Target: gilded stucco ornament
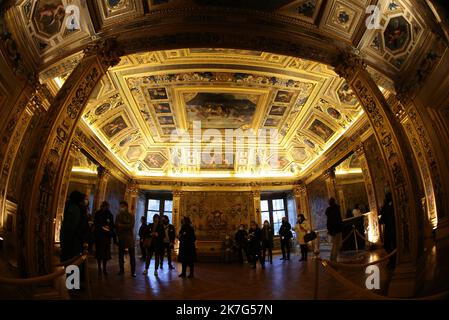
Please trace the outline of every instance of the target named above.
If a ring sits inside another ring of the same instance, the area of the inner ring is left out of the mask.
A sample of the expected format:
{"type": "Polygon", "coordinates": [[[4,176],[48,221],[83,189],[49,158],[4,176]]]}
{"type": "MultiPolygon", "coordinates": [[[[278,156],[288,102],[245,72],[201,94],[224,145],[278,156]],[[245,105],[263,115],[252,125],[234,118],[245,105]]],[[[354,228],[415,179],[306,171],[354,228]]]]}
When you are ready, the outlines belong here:
{"type": "Polygon", "coordinates": [[[352,79],[355,74],[357,70],[366,68],[366,64],[362,58],[358,55],[354,53],[347,50],[341,50],[339,55],[337,57],[333,62],[334,70],[339,76],[348,80],[352,79]]]}
{"type": "Polygon", "coordinates": [[[109,38],[105,39],[102,39],[94,43],[89,45],[84,51],[85,55],[88,56],[97,55],[102,65],[106,70],[110,67],[112,67],[120,63],[121,58],[124,54],[124,50],[120,46],[115,38],[109,38]]]}

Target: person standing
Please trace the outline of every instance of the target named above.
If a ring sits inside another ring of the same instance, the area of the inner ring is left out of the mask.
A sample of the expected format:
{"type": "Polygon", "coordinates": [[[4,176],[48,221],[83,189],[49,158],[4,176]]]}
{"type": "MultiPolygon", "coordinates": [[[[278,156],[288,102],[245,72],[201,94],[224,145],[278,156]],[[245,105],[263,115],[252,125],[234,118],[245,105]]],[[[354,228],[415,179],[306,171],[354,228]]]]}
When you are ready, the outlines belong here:
{"type": "Polygon", "coordinates": [[[331,197],[329,200],[329,207],[326,209],[325,214],[327,218],[327,227],[328,233],[331,237],[332,246],[330,260],[336,262],[341,245],[342,239],[342,220],[341,216],[340,207],[336,203],[335,198],[331,197]]]}
{"type": "Polygon", "coordinates": [[[134,240],[134,233],[133,233],[135,222],[134,217],[135,216],[128,211],[128,204],[126,201],[120,202],[120,211],[116,218],[116,222],[115,224],[117,233],[119,250],[119,269],[120,267],[119,275],[124,275],[124,259],[125,251],[127,248],[130,259],[131,273],[132,277],[136,277],[135,245],[134,240]]]}
{"type": "Polygon", "coordinates": [[[304,215],[303,214],[299,214],[296,226],[296,230],[295,230],[297,237],[298,242],[300,246],[301,253],[301,257],[299,261],[307,261],[308,250],[308,246],[304,239],[304,236],[310,231],[310,227],[306,220],[304,215]]]}
{"type": "Polygon", "coordinates": [[[262,256],[264,263],[266,260],[265,261],[266,255],[267,250],[268,252],[268,258],[271,265],[272,263],[272,253],[273,243],[274,233],[272,228],[270,224],[266,219],[264,223],[262,230],[262,256]]]}
{"type": "Polygon", "coordinates": [[[144,233],[147,226],[146,219],[146,217],[142,216],[140,222],[141,220],[141,225],[139,228],[139,244],[141,252],[141,260],[144,261],[146,260],[146,249],[144,246],[144,233]]]}
{"type": "Polygon", "coordinates": [[[281,260],[290,260],[290,249],[291,245],[290,242],[293,235],[292,234],[291,230],[292,228],[290,223],[288,222],[287,217],[283,217],[281,226],[279,230],[281,245],[282,256],[281,260]]]}
{"type": "Polygon", "coordinates": [[[88,227],[87,212],[88,199],[85,194],[78,191],[73,191],[70,195],[68,200],[65,206],[64,215],[60,231],[60,235],[61,253],[60,258],[62,262],[66,261],[83,253],[83,248],[87,247],[89,226],[88,227]]]}
{"type": "MultiPolygon", "coordinates": [[[[392,192],[386,193],[384,203],[380,211],[380,218],[379,223],[384,225],[384,247],[388,255],[396,249],[396,234],[395,219],[392,192]]],[[[390,268],[394,268],[396,261],[396,255],[394,255],[389,258],[388,267],[390,268]]]]}
{"type": "Polygon", "coordinates": [[[164,215],[162,219],[162,223],[164,230],[163,246],[160,258],[160,267],[162,270],[163,266],[163,261],[165,253],[167,254],[167,258],[168,264],[170,270],[173,270],[174,268],[172,264],[172,251],[174,248],[175,241],[176,237],[176,233],[175,228],[171,223],[170,225],[170,220],[168,216],[164,215]]]}
{"type": "Polygon", "coordinates": [[[182,271],[179,277],[184,278],[186,277],[187,265],[191,269],[188,278],[194,278],[194,263],[196,260],[196,249],[195,245],[196,239],[195,232],[189,217],[184,217],[181,222],[181,228],[178,236],[179,240],[179,252],[178,261],[182,263],[182,271]]]}
{"type": "Polygon", "coordinates": [[[155,259],[155,266],[154,275],[158,277],[158,272],[160,257],[163,249],[164,229],[160,220],[160,215],[156,213],[153,217],[153,222],[148,225],[144,232],[144,245],[147,251],[146,254],[145,269],[143,273],[145,275],[147,275],[151,260],[154,253],[155,259]]]}
{"type": "Polygon", "coordinates": [[[358,217],[362,216],[362,212],[359,204],[356,204],[353,210],[352,209],[352,213],[353,217],[358,217]]]}
{"type": "Polygon", "coordinates": [[[95,251],[98,267],[98,273],[101,274],[107,275],[107,261],[111,259],[111,241],[114,231],[114,227],[113,216],[109,209],[109,203],[105,201],[100,205],[100,210],[95,213],[94,218],[94,231],[95,245],[96,251],[95,251]],[[103,270],[101,268],[103,265],[103,270]]]}
{"type": "Polygon", "coordinates": [[[236,232],[235,237],[235,243],[238,256],[238,260],[240,264],[243,264],[243,251],[249,262],[249,260],[247,252],[247,242],[248,234],[243,224],[241,224],[238,231],[236,232]]]}
{"type": "Polygon", "coordinates": [[[260,229],[255,221],[251,221],[250,228],[248,234],[248,255],[251,257],[252,267],[254,270],[256,267],[257,259],[260,262],[262,269],[265,269],[265,263],[262,257],[261,251],[262,233],[261,229],[260,229]]]}

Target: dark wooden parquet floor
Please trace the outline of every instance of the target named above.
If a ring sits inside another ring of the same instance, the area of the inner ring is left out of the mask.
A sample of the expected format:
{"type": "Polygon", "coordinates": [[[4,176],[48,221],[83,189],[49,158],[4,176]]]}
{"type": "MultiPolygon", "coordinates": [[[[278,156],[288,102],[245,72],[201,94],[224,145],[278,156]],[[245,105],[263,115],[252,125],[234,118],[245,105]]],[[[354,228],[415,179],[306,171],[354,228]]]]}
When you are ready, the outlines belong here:
{"type": "MultiPolygon", "coordinates": [[[[315,288],[315,264],[311,254],[307,263],[298,262],[298,256],[294,254],[289,262],[280,261],[280,254],[274,255],[273,265],[267,264],[265,270],[261,269],[259,264],[254,271],[248,264],[226,263],[197,263],[194,279],[182,279],[178,278],[181,266],[175,263],[176,270],[169,270],[165,262],[164,270],[159,270],[159,277],[153,276],[154,264],[152,262],[148,276],[143,276],[144,262],[137,260],[137,278],[131,278],[128,262],[126,265],[126,273],[122,276],[117,276],[118,268],[117,256],[115,252],[108,266],[109,275],[100,277],[97,273],[96,262],[93,257],[89,257],[89,274],[93,299],[108,300],[126,299],[137,300],[158,300],[162,299],[179,300],[278,300],[302,300],[313,299],[315,288]]],[[[419,296],[428,296],[449,289],[449,257],[448,253],[449,239],[430,246],[427,250],[426,259],[425,280],[423,289],[419,292],[419,296]]],[[[367,297],[341,284],[325,272],[321,265],[319,271],[318,299],[366,299],[367,297]]],[[[377,260],[386,254],[383,250],[365,252],[345,252],[340,254],[340,262],[351,262],[364,263],[370,261],[377,260]]],[[[366,275],[363,269],[339,270],[348,279],[360,287],[364,287],[366,275]]],[[[0,300],[9,299],[24,299],[23,292],[17,288],[0,285],[0,300]]],[[[384,263],[380,264],[381,289],[375,293],[382,294],[386,293],[391,274],[384,263]]],[[[0,259],[0,275],[15,278],[18,276],[8,268],[5,262],[0,259]]],[[[89,299],[86,290],[69,295],[73,299],[89,299]]],[[[329,257],[329,248],[323,247],[321,255],[324,259],[329,257]]]]}
{"type": "MultiPolygon", "coordinates": [[[[129,265],[125,266],[125,276],[117,276],[118,264],[115,257],[109,264],[109,274],[105,276],[99,276],[96,271],[95,261],[90,261],[90,271],[92,295],[94,299],[135,299],[142,300],[160,299],[205,300],[209,299],[220,300],[235,300],[254,299],[258,300],[271,299],[313,299],[315,284],[315,264],[311,258],[305,263],[299,262],[297,256],[293,256],[290,261],[281,261],[280,256],[276,255],[273,260],[273,265],[267,264],[265,270],[261,269],[259,264],[255,270],[251,268],[249,264],[223,263],[197,263],[194,279],[182,279],[178,278],[181,266],[176,263],[176,270],[169,270],[166,265],[157,277],[153,275],[154,269],[154,264],[151,265],[147,276],[141,275],[145,265],[141,261],[137,261],[137,278],[130,277],[129,265]]],[[[364,298],[347,289],[325,273],[320,266],[319,279],[319,291],[318,295],[320,299],[359,299],[364,298]]],[[[347,275],[363,286],[365,274],[358,272],[347,275]]],[[[376,253],[368,254],[370,260],[376,253]]],[[[85,298],[84,295],[73,298],[85,298]]]]}

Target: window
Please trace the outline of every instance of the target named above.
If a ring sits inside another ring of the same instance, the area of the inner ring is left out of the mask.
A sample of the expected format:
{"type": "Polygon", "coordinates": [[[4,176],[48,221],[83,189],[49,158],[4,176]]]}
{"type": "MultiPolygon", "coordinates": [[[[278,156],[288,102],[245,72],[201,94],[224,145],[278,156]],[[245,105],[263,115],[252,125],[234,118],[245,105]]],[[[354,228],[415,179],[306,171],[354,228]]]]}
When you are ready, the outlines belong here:
{"type": "Polygon", "coordinates": [[[164,205],[163,214],[168,216],[170,220],[171,222],[172,220],[172,213],[173,201],[171,200],[164,200],[164,205]]]}
{"type": "Polygon", "coordinates": [[[270,213],[269,210],[268,200],[261,200],[261,217],[262,223],[266,220],[270,222],[271,225],[270,213]]]}
{"type": "Polygon", "coordinates": [[[173,202],[170,195],[150,195],[148,196],[146,216],[147,223],[152,223],[153,217],[156,214],[163,215],[167,215],[172,223],[172,214],[173,202]]]}
{"type": "Polygon", "coordinates": [[[277,196],[265,197],[261,200],[261,212],[262,222],[268,220],[272,226],[275,235],[277,235],[282,222],[282,218],[287,216],[286,197],[282,195],[277,196]]]}

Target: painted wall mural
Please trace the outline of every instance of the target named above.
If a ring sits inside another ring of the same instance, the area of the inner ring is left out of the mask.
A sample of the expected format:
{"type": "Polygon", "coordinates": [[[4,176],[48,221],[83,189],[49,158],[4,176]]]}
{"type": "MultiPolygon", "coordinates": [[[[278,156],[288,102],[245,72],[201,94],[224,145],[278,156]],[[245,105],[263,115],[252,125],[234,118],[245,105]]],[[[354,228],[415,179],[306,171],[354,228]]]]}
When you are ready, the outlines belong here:
{"type": "Polygon", "coordinates": [[[227,234],[233,236],[240,224],[244,224],[248,226],[251,219],[253,208],[253,198],[250,192],[183,192],[181,198],[181,216],[190,216],[194,225],[197,237],[199,241],[219,241],[224,239],[227,234]]]}
{"type": "Polygon", "coordinates": [[[328,195],[325,181],[321,179],[316,179],[307,185],[307,191],[309,199],[310,213],[311,213],[313,228],[317,230],[326,229],[327,219],[325,215],[325,211],[328,206],[328,195]]]}

